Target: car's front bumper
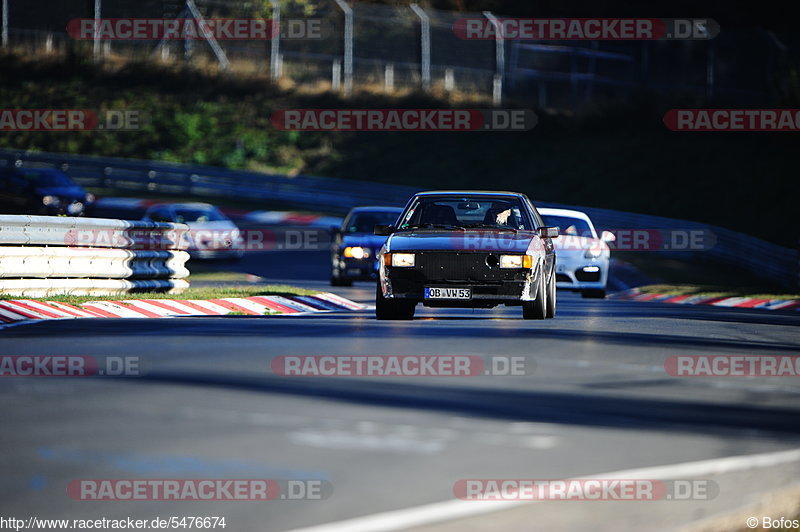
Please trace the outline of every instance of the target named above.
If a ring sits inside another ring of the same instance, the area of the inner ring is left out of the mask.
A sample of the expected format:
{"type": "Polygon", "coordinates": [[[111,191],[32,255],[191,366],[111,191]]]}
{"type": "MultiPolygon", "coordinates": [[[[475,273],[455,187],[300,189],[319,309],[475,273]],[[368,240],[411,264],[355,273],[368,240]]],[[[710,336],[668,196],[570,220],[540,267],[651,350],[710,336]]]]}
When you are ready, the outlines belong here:
{"type": "Polygon", "coordinates": [[[497,270],[489,275],[484,274],[480,280],[473,278],[458,279],[451,277],[445,279],[439,278],[431,278],[419,269],[381,266],[380,281],[383,295],[388,299],[412,300],[430,307],[489,308],[499,305],[519,305],[536,297],[534,281],[539,272],[529,269],[519,269],[497,270]],[[425,287],[468,288],[471,292],[471,299],[425,299],[425,287]]]}
{"type": "Polygon", "coordinates": [[[363,281],[376,280],[378,277],[379,267],[377,259],[373,258],[361,259],[346,258],[340,255],[334,259],[334,267],[339,274],[339,278],[356,281],[363,281]]]}
{"type": "Polygon", "coordinates": [[[556,267],[556,288],[577,290],[592,289],[606,289],[609,266],[609,259],[603,256],[592,259],[586,258],[579,254],[571,254],[562,252],[557,254],[556,267]]]}

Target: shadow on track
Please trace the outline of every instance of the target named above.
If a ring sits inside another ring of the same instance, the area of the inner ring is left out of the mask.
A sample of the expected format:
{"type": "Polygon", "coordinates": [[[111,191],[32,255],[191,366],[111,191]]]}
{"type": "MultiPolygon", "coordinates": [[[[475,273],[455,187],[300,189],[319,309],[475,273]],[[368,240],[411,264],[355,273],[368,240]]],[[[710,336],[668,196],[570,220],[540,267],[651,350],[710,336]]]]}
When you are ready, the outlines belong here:
{"type": "Polygon", "coordinates": [[[304,396],[388,407],[443,411],[482,417],[576,425],[667,430],[711,433],[729,430],[755,430],[787,435],[800,435],[800,410],[718,405],[704,403],[590,396],[580,394],[449,387],[444,388],[392,382],[366,382],[362,380],[336,379],[291,378],[268,376],[226,375],[202,373],[152,373],[136,381],[233,388],[243,390],[304,396]]]}
{"type": "Polygon", "coordinates": [[[649,333],[558,328],[558,320],[534,323],[517,318],[498,320],[484,317],[438,317],[431,320],[415,320],[411,322],[378,322],[369,312],[344,312],[319,315],[295,316],[271,316],[185,317],[170,319],[105,319],[55,320],[36,322],[3,330],[0,336],[8,338],[22,338],[30,336],[57,335],[61,337],[100,336],[135,336],[139,338],[151,336],[195,337],[212,336],[297,338],[310,337],[385,339],[393,337],[418,338],[438,338],[443,337],[496,339],[509,338],[521,338],[593,342],[631,346],[649,346],[772,351],[788,351],[795,355],[799,347],[797,342],[787,343],[740,339],[702,338],[690,335],[675,335],[658,332],[649,333]],[[499,320],[513,327],[493,327],[499,320]]]}

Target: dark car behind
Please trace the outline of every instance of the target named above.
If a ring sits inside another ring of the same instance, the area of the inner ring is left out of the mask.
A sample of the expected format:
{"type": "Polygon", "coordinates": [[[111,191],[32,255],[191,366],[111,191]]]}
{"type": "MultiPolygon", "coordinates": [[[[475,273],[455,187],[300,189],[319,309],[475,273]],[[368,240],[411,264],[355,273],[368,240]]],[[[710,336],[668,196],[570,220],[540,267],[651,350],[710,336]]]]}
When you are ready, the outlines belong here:
{"type": "Polygon", "coordinates": [[[90,212],[96,198],[62,172],[56,169],[42,168],[0,168],[0,208],[4,213],[17,214],[83,216],[90,212]]]}
{"type": "Polygon", "coordinates": [[[378,264],[377,259],[378,253],[386,240],[385,236],[374,236],[374,226],[379,225],[388,225],[394,223],[402,211],[402,208],[375,206],[354,207],[344,219],[342,225],[332,230],[331,254],[331,277],[330,281],[332,286],[349,286],[355,281],[376,280],[378,276],[378,264]]]}

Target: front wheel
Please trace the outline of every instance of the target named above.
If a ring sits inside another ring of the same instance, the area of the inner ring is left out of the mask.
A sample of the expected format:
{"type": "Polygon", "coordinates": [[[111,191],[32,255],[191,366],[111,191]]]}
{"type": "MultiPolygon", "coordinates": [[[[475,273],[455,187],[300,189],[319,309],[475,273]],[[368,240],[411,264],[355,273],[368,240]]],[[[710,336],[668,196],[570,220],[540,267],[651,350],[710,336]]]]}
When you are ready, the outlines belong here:
{"type": "Polygon", "coordinates": [[[532,301],[526,301],[522,303],[523,319],[530,320],[538,320],[545,319],[546,315],[547,299],[545,283],[542,275],[540,274],[537,284],[538,286],[535,299],[532,301]]]}
{"type": "Polygon", "coordinates": [[[397,300],[397,301],[385,298],[383,295],[379,281],[376,287],[376,297],[375,306],[376,318],[379,320],[412,320],[415,312],[416,302],[412,301],[397,300]]]}
{"type": "Polygon", "coordinates": [[[548,284],[547,295],[546,312],[545,317],[550,319],[555,317],[556,313],[556,308],[557,302],[556,291],[555,274],[553,274],[550,279],[550,281],[548,284]]]}

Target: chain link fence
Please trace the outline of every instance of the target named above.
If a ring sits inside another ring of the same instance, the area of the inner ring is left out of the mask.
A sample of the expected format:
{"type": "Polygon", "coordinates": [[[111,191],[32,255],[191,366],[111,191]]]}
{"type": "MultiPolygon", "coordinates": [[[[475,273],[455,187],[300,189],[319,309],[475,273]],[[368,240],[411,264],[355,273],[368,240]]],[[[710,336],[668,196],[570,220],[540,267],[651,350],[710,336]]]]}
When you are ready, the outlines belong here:
{"type": "Polygon", "coordinates": [[[346,0],[319,0],[311,8],[294,4],[278,6],[278,0],[62,0],[54,5],[50,0],[3,0],[3,47],[23,53],[92,53],[96,60],[124,60],[217,65],[221,68],[268,75],[277,80],[341,91],[365,90],[389,92],[422,90],[494,98],[496,104],[508,98],[541,108],[574,109],[602,100],[627,99],[634,90],[645,90],[707,102],[753,105],[767,103],[775,96],[775,82],[788,52],[778,35],[759,30],[722,31],[714,40],[654,41],[592,41],[470,40],[459,38],[453,27],[460,18],[489,20],[490,13],[447,12],[419,6],[351,3],[346,0]],[[66,23],[75,18],[145,18],[168,19],[192,17],[195,4],[197,13],[204,18],[279,19],[280,35],[262,40],[220,40],[216,51],[213,43],[202,40],[172,40],[161,43],[153,40],[74,41],[65,30],[66,23]],[[316,34],[292,32],[293,24],[300,28],[304,22],[316,21],[316,34]]]}

